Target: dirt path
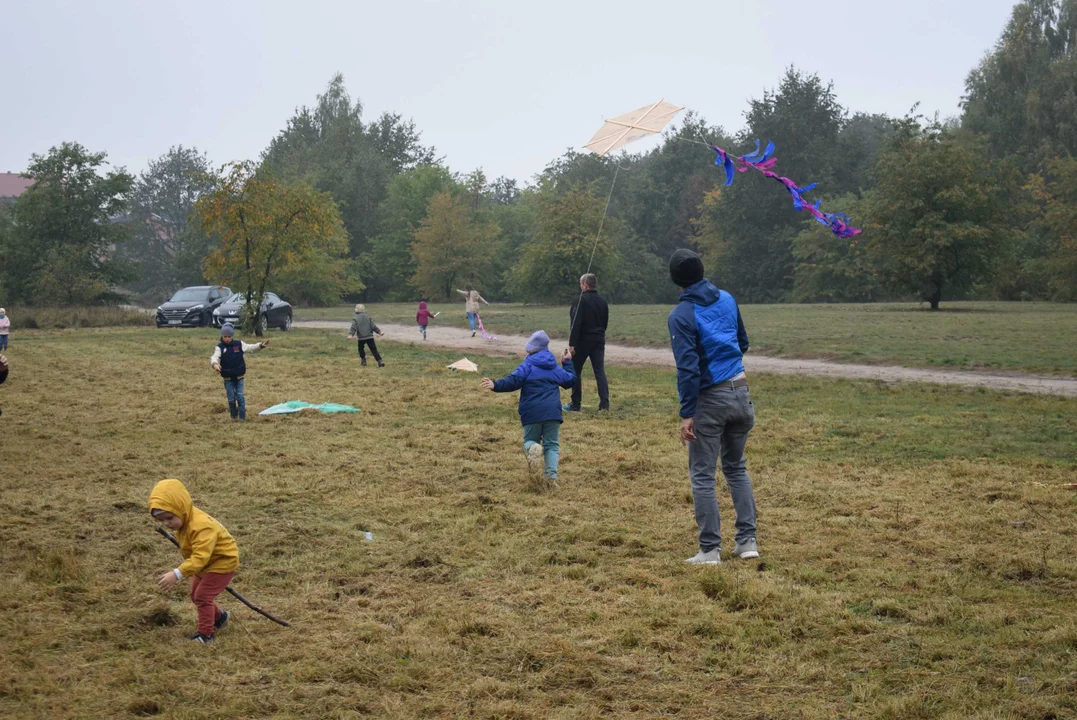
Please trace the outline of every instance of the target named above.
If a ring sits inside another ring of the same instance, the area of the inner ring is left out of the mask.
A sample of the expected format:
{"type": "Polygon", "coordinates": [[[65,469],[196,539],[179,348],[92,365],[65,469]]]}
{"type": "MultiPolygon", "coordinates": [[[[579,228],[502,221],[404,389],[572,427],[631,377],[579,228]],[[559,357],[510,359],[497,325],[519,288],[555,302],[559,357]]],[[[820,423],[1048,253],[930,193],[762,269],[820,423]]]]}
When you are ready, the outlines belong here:
{"type": "MultiPolygon", "coordinates": [[[[953,371],[873,365],[839,363],[830,361],[772,358],[749,353],[743,362],[749,372],[822,376],[881,380],[889,382],[923,382],[961,385],[999,390],[1077,397],[1077,379],[1072,379],[1015,374],[993,374],[963,371],[953,371]]],[[[470,331],[451,327],[430,329],[427,344],[433,347],[457,349],[476,354],[499,355],[522,355],[526,337],[514,335],[501,335],[497,341],[487,341],[479,337],[472,338],[470,331]]],[[[671,351],[666,348],[633,347],[607,344],[606,359],[610,364],[674,367],[671,351]]],[[[416,327],[384,323],[381,327],[389,341],[423,343],[416,327]]],[[[350,323],[342,321],[296,321],[294,328],[340,329],[345,335],[350,323]]],[[[559,349],[565,342],[555,340],[553,345],[559,349]]]]}

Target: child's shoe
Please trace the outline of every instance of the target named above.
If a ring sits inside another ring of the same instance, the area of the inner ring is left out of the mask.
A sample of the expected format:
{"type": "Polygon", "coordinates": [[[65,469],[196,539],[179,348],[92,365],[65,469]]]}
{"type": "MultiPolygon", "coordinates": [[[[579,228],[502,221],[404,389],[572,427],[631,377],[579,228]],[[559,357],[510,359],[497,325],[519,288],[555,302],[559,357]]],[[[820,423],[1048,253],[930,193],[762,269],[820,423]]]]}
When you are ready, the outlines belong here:
{"type": "Polygon", "coordinates": [[[362,358],[361,361],[361,366],[366,366],[367,364],[367,362],[365,358],[362,358]]]}
{"type": "Polygon", "coordinates": [[[538,470],[542,468],[544,457],[544,453],[543,446],[538,443],[533,443],[527,452],[527,456],[529,467],[533,470],[538,470]]]}
{"type": "Polygon", "coordinates": [[[228,624],[230,617],[230,612],[222,610],[216,620],[214,624],[215,630],[220,630],[228,624]]]}
{"type": "Polygon", "coordinates": [[[377,365],[380,369],[381,368],[385,367],[385,363],[382,361],[378,361],[377,365]]]}
{"type": "Polygon", "coordinates": [[[211,643],[215,642],[215,637],[211,635],[207,636],[197,631],[194,635],[190,636],[190,640],[203,644],[211,643]]]}

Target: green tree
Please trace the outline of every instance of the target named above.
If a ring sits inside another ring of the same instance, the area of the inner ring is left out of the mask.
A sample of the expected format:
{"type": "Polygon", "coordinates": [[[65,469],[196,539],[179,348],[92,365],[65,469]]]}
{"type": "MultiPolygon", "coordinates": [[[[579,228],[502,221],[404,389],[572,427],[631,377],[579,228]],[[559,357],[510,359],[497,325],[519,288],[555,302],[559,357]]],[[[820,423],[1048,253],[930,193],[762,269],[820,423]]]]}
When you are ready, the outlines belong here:
{"type": "MultiPolygon", "coordinates": [[[[714,270],[713,278],[745,302],[773,302],[788,299],[793,288],[795,261],[792,250],[794,237],[804,228],[805,216],[794,210],[787,194],[773,181],[756,172],[740,175],[732,186],[724,188],[714,201],[699,208],[697,243],[714,270]]],[[[780,173],[804,184],[819,182],[821,192],[838,193],[851,189],[838,186],[836,169],[840,161],[835,152],[846,112],[838,102],[831,85],[823,83],[817,75],[806,75],[791,67],[783,77],[775,91],[765,91],[762,99],[752,101],[747,115],[748,129],[740,139],[741,151],[753,138],[776,143],[780,173]]]]}
{"type": "Polygon", "coordinates": [[[133,277],[129,265],[115,256],[115,246],[128,238],[129,226],[123,219],[134,178],[121,169],[103,172],[107,153],[93,153],[76,143],[64,143],[43,155],[33,155],[26,175],[36,180],[11,206],[6,230],[0,233],[0,282],[12,300],[30,304],[79,304],[116,300],[115,285],[133,277]]]}
{"type": "Polygon", "coordinates": [[[923,128],[916,119],[907,118],[899,124],[891,146],[881,154],[875,171],[879,183],[866,199],[865,244],[883,282],[894,291],[916,293],[936,311],[945,292],[960,292],[989,279],[997,269],[997,262],[1016,231],[1011,215],[1013,198],[1017,195],[1016,176],[1010,169],[992,163],[981,139],[941,127],[937,122],[923,128]]]}
{"type": "Polygon", "coordinates": [[[994,158],[1017,156],[1025,170],[1040,168],[1044,162],[1060,154],[1077,155],[1077,0],[1024,0],[1017,4],[995,47],[968,76],[964,101],[963,128],[987,135],[994,158]]]}
{"type": "Polygon", "coordinates": [[[372,240],[371,259],[373,264],[367,295],[370,299],[381,299],[399,301],[412,298],[411,280],[417,269],[412,253],[415,231],[426,217],[432,198],[438,194],[456,186],[449,170],[441,165],[424,165],[402,172],[391,180],[386,198],[378,209],[380,230],[372,240]]]}
{"type": "Polygon", "coordinates": [[[412,253],[416,269],[411,281],[413,287],[424,293],[443,295],[447,301],[451,299],[455,283],[477,283],[484,279],[490,266],[491,254],[500,230],[494,222],[472,220],[464,203],[447,189],[431,199],[426,217],[415,231],[412,253]]]}
{"type": "Polygon", "coordinates": [[[220,242],[206,259],[205,274],[215,282],[242,289],[246,298],[244,328],[261,336],[264,330],[258,314],[270,278],[303,279],[309,271],[321,282],[334,281],[334,297],[350,289],[345,256],[347,242],[337,206],[331,196],[303,184],[283,184],[266,171],[256,173],[254,164],[247,162],[226,166],[215,188],[200,197],[195,206],[195,214],[202,227],[216,235],[220,242]]]}
{"type": "Polygon", "coordinates": [[[202,265],[212,246],[212,239],[191,221],[194,206],[200,196],[211,188],[213,171],[205,155],[192,148],[177,146],[149,164],[136,181],[131,194],[131,238],[122,248],[123,255],[135,264],[139,275],[132,288],[147,295],[173,291],[177,286],[203,283],[202,265]]]}
{"type": "Polygon", "coordinates": [[[371,240],[380,230],[378,208],[387,196],[389,184],[395,174],[434,161],[434,149],[421,145],[420,136],[412,122],[402,120],[399,115],[385,114],[370,124],[364,124],[362,103],[357,100],[353,102],[345,86],[343,76],[338,73],[332,79],[314,107],[301,107],[263,154],[263,165],[286,182],[305,182],[322,191],[329,192],[339,205],[343,223],[349,239],[351,257],[356,259],[365,283],[374,283],[378,267],[371,256],[371,240]]]}
{"type": "Polygon", "coordinates": [[[589,268],[597,274],[604,287],[612,287],[616,282],[617,259],[615,250],[623,236],[622,224],[615,218],[607,218],[603,224],[601,237],[596,241],[596,236],[603,214],[606,198],[589,189],[578,189],[560,195],[549,190],[539,196],[534,239],[524,247],[522,256],[513,274],[513,286],[517,297],[530,301],[549,302],[570,300],[579,292],[578,279],[589,268]]]}
{"type": "MultiPolygon", "coordinates": [[[[794,238],[793,251],[797,261],[792,299],[796,302],[868,302],[880,299],[881,291],[873,261],[864,246],[863,235],[841,239],[823,225],[813,221],[794,238]]],[[[863,221],[863,203],[852,193],[832,199],[827,199],[826,204],[838,207],[855,219],[863,221]]]]}
{"type": "Polygon", "coordinates": [[[1063,158],[1050,162],[1047,189],[1047,201],[1042,223],[1049,233],[1051,238],[1046,266],[1052,296],[1057,300],[1077,301],[1077,158],[1063,158]]]}

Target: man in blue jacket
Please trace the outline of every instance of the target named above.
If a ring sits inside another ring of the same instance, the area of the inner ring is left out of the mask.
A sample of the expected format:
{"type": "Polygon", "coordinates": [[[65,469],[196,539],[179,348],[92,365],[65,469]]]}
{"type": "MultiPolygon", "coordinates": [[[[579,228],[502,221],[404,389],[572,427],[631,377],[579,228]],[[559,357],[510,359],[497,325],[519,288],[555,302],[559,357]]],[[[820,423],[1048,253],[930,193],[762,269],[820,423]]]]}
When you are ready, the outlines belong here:
{"type": "Polygon", "coordinates": [[[668,325],[677,368],[677,381],[681,404],[680,441],[689,448],[689,471],[699,535],[699,553],[686,561],[691,564],[715,565],[720,563],[721,529],[716,493],[716,468],[719,457],[736,513],[736,540],[734,556],[746,559],[759,557],[756,540],[756,510],[752,486],[746,470],[745,447],[749,433],[754,425],[754,413],[742,360],[749,344],[736,300],[727,292],[720,290],[704,278],[704,266],[698,254],[681,248],[672,255],[669,264],[671,278],[682,290],[679,305],[669,314],[668,325]]]}

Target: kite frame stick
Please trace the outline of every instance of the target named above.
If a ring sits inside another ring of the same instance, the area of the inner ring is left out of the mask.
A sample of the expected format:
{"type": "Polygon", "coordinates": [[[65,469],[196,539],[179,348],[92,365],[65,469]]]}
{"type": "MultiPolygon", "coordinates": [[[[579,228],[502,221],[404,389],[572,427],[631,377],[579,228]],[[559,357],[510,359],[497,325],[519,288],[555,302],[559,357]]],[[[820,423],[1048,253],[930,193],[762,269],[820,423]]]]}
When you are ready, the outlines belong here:
{"type": "MultiPolygon", "coordinates": [[[[229,593],[243,604],[257,613],[276,623],[286,627],[292,627],[289,623],[274,616],[251,602],[233,588],[229,586],[225,588],[229,593]]],[[[178,540],[172,534],[160,527],[158,527],[154,530],[167,539],[178,548],[180,547],[178,540]]]]}
{"type": "MultiPolygon", "coordinates": [[[[618,142],[633,128],[629,126],[612,141],[607,149],[601,154],[604,155],[614,148],[618,142]]],[[[636,121],[641,122],[663,102],[664,102],[664,98],[662,98],[653,105],[636,121]]],[[[622,125],[621,123],[617,123],[615,124],[622,125]]]]}

